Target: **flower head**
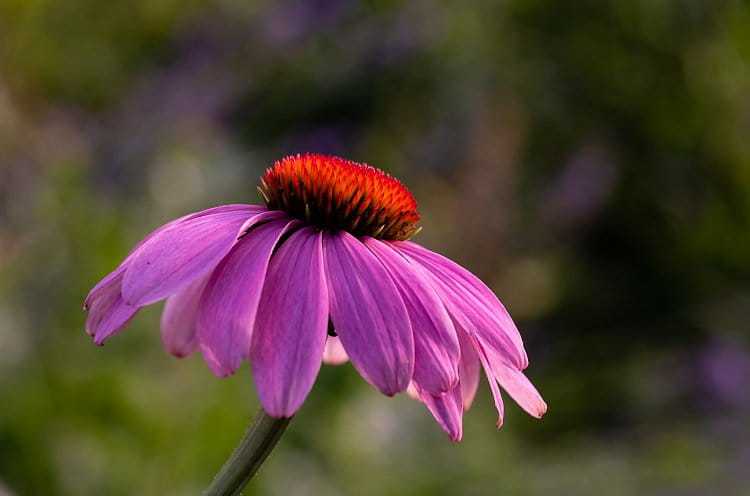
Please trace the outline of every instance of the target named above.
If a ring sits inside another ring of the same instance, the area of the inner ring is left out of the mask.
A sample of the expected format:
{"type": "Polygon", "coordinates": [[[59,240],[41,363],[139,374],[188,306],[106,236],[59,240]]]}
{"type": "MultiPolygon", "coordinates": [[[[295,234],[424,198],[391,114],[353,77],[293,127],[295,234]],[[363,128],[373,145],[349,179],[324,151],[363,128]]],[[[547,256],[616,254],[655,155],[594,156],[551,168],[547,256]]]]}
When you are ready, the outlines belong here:
{"type": "Polygon", "coordinates": [[[353,162],[336,157],[309,154],[302,156],[294,156],[283,159],[267,170],[258,189],[270,210],[281,210],[320,229],[344,230],[356,236],[369,236],[377,239],[394,240],[406,240],[418,232],[417,223],[419,219],[416,202],[407,188],[397,180],[380,170],[367,165],[353,162]]]}
{"type": "Polygon", "coordinates": [[[472,404],[482,368],[487,376],[502,424],[503,406],[498,384],[527,412],[541,418],[547,406],[522,371],[529,365],[519,332],[500,301],[477,277],[448,259],[407,240],[419,231],[415,200],[401,183],[378,169],[334,157],[309,154],[284,158],[266,171],[259,188],[267,206],[225,205],[182,217],[162,226],[139,243],[118,267],[91,290],[83,305],[89,313],[85,328],[98,345],[125,327],[140,308],[166,298],[161,324],[165,350],[181,358],[199,349],[210,369],[218,376],[233,374],[245,359],[249,359],[261,404],[272,417],[293,416],[309,393],[322,363],[342,363],[348,360],[369,383],[388,396],[407,391],[424,403],[452,440],[460,440],[462,413],[472,404]]]}

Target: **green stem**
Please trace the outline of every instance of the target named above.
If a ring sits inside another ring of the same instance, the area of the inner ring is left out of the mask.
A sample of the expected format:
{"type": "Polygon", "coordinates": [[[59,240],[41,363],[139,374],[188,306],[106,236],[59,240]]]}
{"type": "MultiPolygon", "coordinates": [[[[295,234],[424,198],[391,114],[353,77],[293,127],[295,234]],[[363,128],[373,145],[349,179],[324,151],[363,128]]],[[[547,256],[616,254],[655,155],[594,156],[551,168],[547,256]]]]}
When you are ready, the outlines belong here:
{"type": "Polygon", "coordinates": [[[239,444],[206,491],[203,496],[235,496],[239,495],[274,447],[290,422],[291,418],[285,418],[277,419],[270,416],[261,408],[250,427],[239,444]]]}

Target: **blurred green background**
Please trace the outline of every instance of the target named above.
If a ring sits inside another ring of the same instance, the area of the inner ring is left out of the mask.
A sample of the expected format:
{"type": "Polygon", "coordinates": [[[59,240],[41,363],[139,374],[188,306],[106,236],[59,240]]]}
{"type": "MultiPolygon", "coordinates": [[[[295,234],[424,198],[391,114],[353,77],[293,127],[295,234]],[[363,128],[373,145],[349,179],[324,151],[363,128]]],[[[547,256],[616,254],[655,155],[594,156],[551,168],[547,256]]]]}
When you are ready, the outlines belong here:
{"type": "Polygon", "coordinates": [[[415,240],[462,263],[486,281],[504,301],[522,331],[532,363],[527,372],[550,405],[544,420],[533,420],[508,400],[506,425],[498,432],[486,382],[464,421],[464,441],[451,444],[423,407],[405,396],[388,399],[369,387],[350,366],[324,367],[312,393],[246,495],[750,495],[750,7],[740,0],[480,1],[476,2],[304,0],[265,1],[135,0],[128,2],[0,0],[0,495],[198,495],[226,459],[258,406],[248,366],[227,380],[213,377],[198,355],[179,361],[162,352],[158,331],[159,305],[143,310],[127,330],[98,349],[83,330],[82,300],[90,287],[113,268],[140,238],[169,219],[218,204],[259,202],[254,188],[263,169],[285,154],[308,151],[336,154],[388,170],[411,188],[420,203],[424,230],[415,240]]]}

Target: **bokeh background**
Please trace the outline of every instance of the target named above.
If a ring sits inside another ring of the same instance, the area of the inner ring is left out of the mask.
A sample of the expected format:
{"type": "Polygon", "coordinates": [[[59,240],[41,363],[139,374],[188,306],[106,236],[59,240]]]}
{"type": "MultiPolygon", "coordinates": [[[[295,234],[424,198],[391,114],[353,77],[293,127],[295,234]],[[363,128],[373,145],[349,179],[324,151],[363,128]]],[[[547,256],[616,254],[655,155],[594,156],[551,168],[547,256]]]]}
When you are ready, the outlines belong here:
{"type": "Polygon", "coordinates": [[[740,0],[477,1],[317,0],[134,0],[130,2],[0,0],[0,493],[14,495],[198,495],[226,459],[258,406],[248,366],[227,380],[213,377],[198,355],[179,361],[161,351],[158,329],[159,305],[143,310],[127,330],[98,349],[83,331],[82,301],[90,286],[116,266],[136,241],[167,220],[192,211],[232,202],[257,203],[256,179],[276,158],[306,150],[336,154],[385,169],[407,184],[420,202],[424,231],[415,240],[458,261],[484,279],[503,300],[521,329],[532,361],[528,373],[551,406],[544,420],[533,420],[508,401],[506,425],[498,432],[486,382],[465,418],[463,442],[450,443],[423,407],[405,396],[387,399],[368,386],[350,366],[324,367],[313,392],[246,495],[748,495],[750,487],[750,7],[740,0]]]}

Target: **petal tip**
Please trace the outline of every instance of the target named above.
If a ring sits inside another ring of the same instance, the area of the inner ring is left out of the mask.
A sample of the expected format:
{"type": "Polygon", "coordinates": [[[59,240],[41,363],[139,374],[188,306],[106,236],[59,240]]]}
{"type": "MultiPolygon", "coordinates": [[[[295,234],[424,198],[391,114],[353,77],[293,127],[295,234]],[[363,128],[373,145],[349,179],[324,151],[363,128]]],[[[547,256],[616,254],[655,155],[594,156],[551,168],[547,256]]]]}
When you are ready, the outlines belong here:
{"type": "Polygon", "coordinates": [[[237,370],[230,367],[226,367],[212,356],[208,356],[204,351],[203,353],[204,359],[209,369],[216,377],[220,378],[224,378],[230,376],[237,370]]]}
{"type": "Polygon", "coordinates": [[[407,381],[406,384],[392,383],[394,384],[385,384],[381,386],[376,386],[377,389],[384,395],[388,397],[392,397],[400,393],[402,393],[408,390],[410,381],[407,381]]]}
{"type": "Polygon", "coordinates": [[[234,374],[239,368],[245,358],[231,358],[219,359],[216,353],[208,346],[204,343],[200,343],[198,349],[203,357],[204,361],[210,370],[216,377],[223,378],[234,374]]]}

